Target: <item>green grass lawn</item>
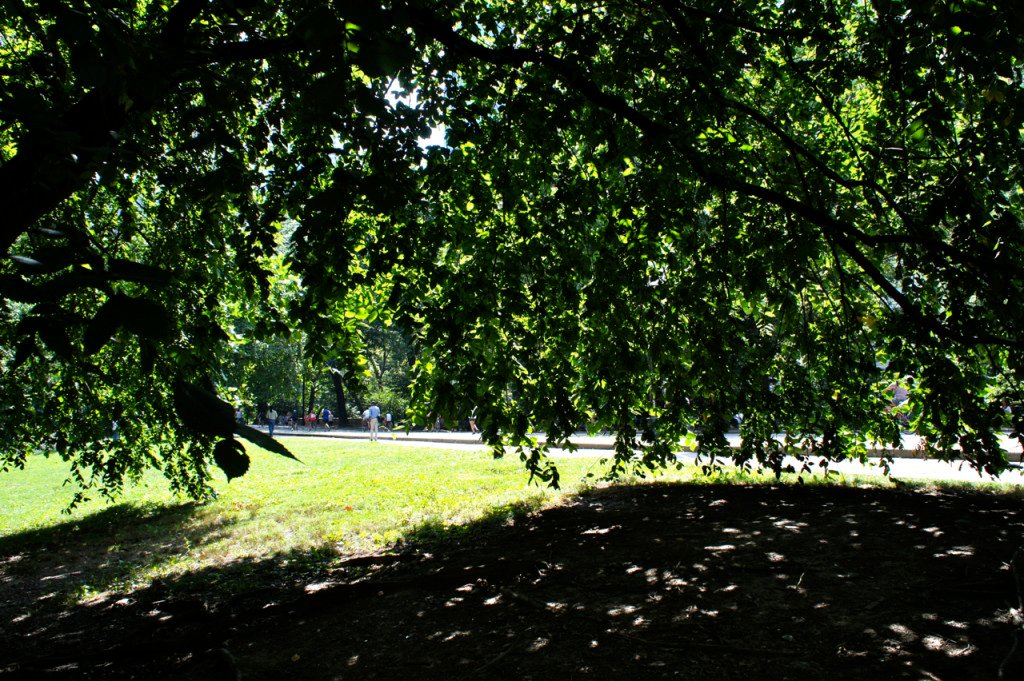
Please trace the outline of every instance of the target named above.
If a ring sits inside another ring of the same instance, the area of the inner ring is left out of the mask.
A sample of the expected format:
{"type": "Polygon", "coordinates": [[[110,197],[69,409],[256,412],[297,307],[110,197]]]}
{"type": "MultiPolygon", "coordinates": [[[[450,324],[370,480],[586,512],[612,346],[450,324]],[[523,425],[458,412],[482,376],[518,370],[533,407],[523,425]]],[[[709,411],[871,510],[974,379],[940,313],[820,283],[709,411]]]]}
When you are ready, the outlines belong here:
{"type": "Polygon", "coordinates": [[[64,552],[71,567],[84,562],[82,569],[64,571],[70,599],[110,589],[130,589],[155,580],[193,573],[215,582],[218,570],[249,564],[254,569],[323,570],[342,557],[374,551],[407,539],[441,540],[469,531],[467,524],[482,519],[499,522],[560,499],[604,473],[597,458],[561,458],[562,492],[529,484],[517,456],[495,461],[488,452],[297,438],[288,442],[301,464],[250,447],[252,466],[246,475],[227,484],[218,470],[214,486],[218,499],[201,505],[172,497],[159,473],[150,474],[140,485],[129,488],[117,504],[90,501],[68,514],[65,510],[74,490],[62,485],[67,472],[58,458],[33,457],[24,469],[0,475],[0,556],[19,555],[20,572],[35,566],[45,572],[45,562],[64,552]]]}
{"type": "MultiPolygon", "coordinates": [[[[5,590],[66,602],[108,591],[130,591],[159,579],[199,592],[234,592],[255,587],[297,583],[330,574],[345,558],[413,542],[426,547],[445,542],[470,541],[473,533],[562,499],[592,484],[605,470],[598,457],[558,457],[562,491],[529,484],[517,456],[495,461],[487,451],[403,446],[296,437],[288,442],[302,464],[251,447],[252,466],[246,475],[229,483],[216,471],[216,500],[200,504],[173,497],[159,473],[152,473],[114,504],[92,500],[69,513],[65,512],[74,490],[62,485],[67,473],[59,458],[32,457],[25,469],[0,474],[0,601],[5,590]]],[[[727,472],[697,479],[709,484],[775,483],[772,476],[727,472]]],[[[671,479],[695,479],[693,467],[661,475],[671,479]]],[[[893,483],[840,478],[839,483],[886,485],[893,483]]],[[[806,479],[811,484],[822,484],[820,477],[806,479]]]]}

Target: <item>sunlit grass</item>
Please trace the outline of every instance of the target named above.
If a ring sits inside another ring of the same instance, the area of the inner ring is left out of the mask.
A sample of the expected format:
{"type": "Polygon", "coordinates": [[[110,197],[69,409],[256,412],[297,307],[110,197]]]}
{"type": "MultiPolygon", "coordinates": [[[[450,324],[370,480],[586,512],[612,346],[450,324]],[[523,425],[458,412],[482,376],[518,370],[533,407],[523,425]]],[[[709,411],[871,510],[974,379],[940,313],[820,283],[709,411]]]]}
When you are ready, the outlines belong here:
{"type": "MultiPolygon", "coordinates": [[[[562,490],[530,485],[517,456],[495,461],[488,452],[462,448],[444,449],[309,438],[288,441],[301,463],[249,448],[253,462],[248,474],[229,483],[217,472],[214,487],[218,498],[202,505],[172,497],[162,476],[153,472],[114,505],[93,500],[66,514],[74,490],[62,484],[67,474],[62,461],[35,456],[24,470],[0,474],[0,557],[17,555],[17,571],[24,575],[47,570],[73,575],[59,583],[65,597],[75,599],[108,590],[132,590],[160,578],[193,580],[199,589],[237,590],[322,574],[349,556],[399,547],[405,542],[470,541],[472,533],[559,501],[596,483],[606,470],[599,457],[558,457],[562,490]]],[[[707,484],[794,484],[797,476],[741,472],[729,468],[703,477],[693,466],[652,476],[660,480],[689,480],[707,484]]],[[[801,484],[903,486],[907,484],[860,476],[837,476],[826,481],[820,476],[804,476],[801,484]]],[[[978,488],[962,483],[912,483],[922,487],[978,488]]],[[[986,485],[996,493],[1013,487],[986,485]]],[[[634,476],[622,483],[643,482],[634,476]]]]}
{"type": "Polygon", "coordinates": [[[214,484],[217,499],[201,505],[172,497],[159,473],[148,475],[141,485],[130,488],[116,505],[91,500],[68,515],[65,510],[74,490],[62,485],[67,470],[59,460],[36,457],[22,470],[0,475],[0,548],[4,554],[23,549],[30,554],[71,541],[85,550],[106,555],[81,581],[79,593],[87,594],[112,586],[131,588],[157,578],[226,566],[244,559],[255,562],[278,556],[308,554],[322,565],[337,557],[380,550],[427,528],[436,533],[439,528],[463,525],[503,510],[509,514],[550,504],[590,483],[604,471],[596,458],[561,458],[562,491],[527,484],[527,477],[516,456],[495,461],[488,452],[295,438],[288,443],[302,464],[250,448],[253,463],[247,475],[228,483],[219,474],[214,484]]]}

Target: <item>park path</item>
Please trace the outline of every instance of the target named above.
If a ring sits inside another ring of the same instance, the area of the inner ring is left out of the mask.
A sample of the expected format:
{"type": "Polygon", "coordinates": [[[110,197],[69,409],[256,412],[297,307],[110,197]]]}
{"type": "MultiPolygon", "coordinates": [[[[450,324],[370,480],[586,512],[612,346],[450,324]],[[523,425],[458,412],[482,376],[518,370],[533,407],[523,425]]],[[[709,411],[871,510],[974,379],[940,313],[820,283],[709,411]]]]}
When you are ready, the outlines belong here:
{"type": "MultiPolygon", "coordinates": [[[[976,471],[963,461],[944,462],[924,459],[919,452],[920,437],[904,433],[902,449],[870,449],[868,462],[850,461],[831,464],[830,469],[849,475],[885,475],[879,463],[883,454],[892,457],[891,475],[896,478],[955,480],[976,482],[995,480],[990,476],[976,471]]],[[[455,446],[485,450],[489,449],[478,434],[462,431],[381,431],[379,442],[386,445],[405,445],[447,447],[455,446]]],[[[571,441],[578,449],[574,452],[557,449],[551,450],[554,457],[576,456],[599,457],[610,457],[614,448],[614,435],[589,435],[581,433],[573,436],[571,441]]],[[[361,429],[307,430],[301,427],[294,429],[277,427],[274,436],[286,437],[316,437],[360,441],[369,441],[369,432],[361,429]]],[[[1003,435],[1003,447],[1008,453],[1010,460],[1019,465],[1007,471],[999,478],[999,482],[1024,485],[1024,470],[1019,466],[1022,457],[1020,444],[1003,435]]],[[[738,433],[729,433],[727,437],[731,448],[738,449],[741,441],[738,433]]],[[[693,452],[679,451],[680,460],[691,462],[697,460],[693,452]]],[[[534,434],[540,442],[544,442],[544,434],[534,434]]],[[[728,459],[720,461],[727,466],[731,463],[728,459]]],[[[795,458],[785,462],[796,464],[795,458]]]]}

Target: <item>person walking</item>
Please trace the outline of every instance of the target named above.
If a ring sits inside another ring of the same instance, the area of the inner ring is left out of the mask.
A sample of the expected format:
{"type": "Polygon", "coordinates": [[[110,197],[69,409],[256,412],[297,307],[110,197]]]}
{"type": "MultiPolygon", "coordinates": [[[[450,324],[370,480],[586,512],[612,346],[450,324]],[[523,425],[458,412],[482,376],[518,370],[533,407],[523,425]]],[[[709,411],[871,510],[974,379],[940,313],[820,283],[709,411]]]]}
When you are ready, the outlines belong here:
{"type": "Polygon", "coordinates": [[[476,422],[477,418],[476,412],[477,410],[475,406],[472,412],[469,417],[469,424],[471,432],[475,434],[480,432],[476,422]]]}
{"type": "Polygon", "coordinates": [[[275,409],[271,406],[266,413],[266,417],[268,425],[268,431],[270,436],[273,437],[278,414],[275,409]]]}
{"type": "Polygon", "coordinates": [[[893,382],[882,391],[885,392],[892,392],[891,404],[884,410],[888,413],[895,412],[895,416],[903,429],[909,428],[909,415],[905,409],[901,409],[901,406],[909,400],[909,391],[905,384],[898,382],[893,382]]]}
{"type": "Polygon", "coordinates": [[[897,408],[909,399],[909,390],[895,381],[883,390],[883,392],[891,392],[892,396],[890,408],[897,408]]]}
{"type": "Polygon", "coordinates": [[[371,441],[378,441],[378,426],[381,413],[380,407],[377,405],[376,401],[373,401],[368,411],[369,418],[370,438],[371,441]]]}
{"type": "Polygon", "coordinates": [[[324,425],[324,430],[329,430],[331,427],[332,414],[329,408],[325,406],[323,409],[321,414],[324,425]]]}

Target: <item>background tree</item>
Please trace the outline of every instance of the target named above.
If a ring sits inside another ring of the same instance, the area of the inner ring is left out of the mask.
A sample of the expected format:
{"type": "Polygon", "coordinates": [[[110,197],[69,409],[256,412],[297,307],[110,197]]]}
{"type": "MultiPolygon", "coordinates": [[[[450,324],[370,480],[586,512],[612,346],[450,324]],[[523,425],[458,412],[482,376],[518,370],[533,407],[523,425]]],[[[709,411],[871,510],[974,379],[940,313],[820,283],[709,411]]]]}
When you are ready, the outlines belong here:
{"type": "Polygon", "coordinates": [[[305,385],[304,366],[300,341],[287,339],[275,339],[267,341],[250,341],[240,345],[232,352],[227,362],[225,383],[229,386],[238,386],[235,403],[244,407],[249,419],[257,416],[254,410],[257,405],[274,405],[282,414],[289,410],[301,410],[304,403],[304,389],[305,385]]]}
{"type": "Polygon", "coordinates": [[[412,346],[407,332],[395,325],[376,322],[366,328],[364,336],[369,375],[365,380],[365,389],[360,398],[360,411],[375,400],[384,412],[390,412],[396,420],[404,420],[409,404],[409,386],[414,355],[412,346]]]}
{"type": "Polygon", "coordinates": [[[542,429],[556,445],[583,422],[618,430],[617,466],[664,465],[685,437],[712,456],[724,450],[723,429],[734,413],[744,413],[742,459],[776,468],[798,443],[826,460],[863,453],[863,439],[899,440],[882,388],[894,377],[912,378],[914,422],[936,456],[962,455],[991,472],[1007,463],[996,438],[1004,400],[1019,402],[1022,359],[1020,129],[1022,18],[1020,10],[981,0],[834,3],[826,0],[754,1],[726,7],[710,2],[391,2],[376,6],[305,0],[162,4],[124,0],[26,3],[0,10],[4,86],[0,101],[0,201],[11,207],[0,230],[6,303],[3,439],[6,465],[21,465],[27,452],[50,445],[109,487],[143,465],[158,465],[191,490],[202,487],[212,440],[231,434],[183,408],[198,391],[213,412],[231,311],[245,308],[257,337],[303,331],[310,352],[362,372],[364,332],[382,312],[415,335],[413,403],[419,413],[459,414],[477,404],[488,441],[519,445],[534,474],[555,478],[528,434],[542,429]],[[284,310],[268,294],[285,220],[295,219],[288,262],[303,291],[284,310]],[[138,425],[116,452],[101,441],[110,416],[130,407],[138,425]],[[418,141],[443,120],[448,146],[423,149],[418,141]],[[633,422],[656,415],[638,459],[633,422]]]}

